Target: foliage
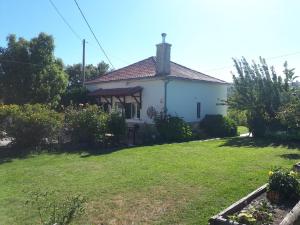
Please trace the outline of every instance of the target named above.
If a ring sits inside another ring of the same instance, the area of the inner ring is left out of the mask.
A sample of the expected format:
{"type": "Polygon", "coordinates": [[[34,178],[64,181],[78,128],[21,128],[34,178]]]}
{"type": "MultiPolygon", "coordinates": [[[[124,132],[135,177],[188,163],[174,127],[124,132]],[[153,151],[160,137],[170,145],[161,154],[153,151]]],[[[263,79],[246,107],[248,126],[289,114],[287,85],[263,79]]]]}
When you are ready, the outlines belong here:
{"type": "Polygon", "coordinates": [[[284,201],[282,202],[289,201],[298,201],[300,198],[300,185],[298,177],[296,173],[292,171],[284,170],[279,168],[269,172],[268,192],[274,192],[279,194],[279,201],[284,201]]]}
{"type": "Polygon", "coordinates": [[[247,120],[246,111],[242,111],[235,109],[229,108],[227,112],[227,117],[230,119],[234,121],[237,126],[247,126],[247,120]]]}
{"type": "Polygon", "coordinates": [[[141,125],[139,129],[138,128],[137,136],[137,140],[141,142],[141,144],[143,144],[148,145],[153,144],[158,142],[159,134],[156,127],[153,125],[148,124],[144,123],[146,124],[141,125]]]}
{"type": "Polygon", "coordinates": [[[105,135],[108,131],[108,127],[109,115],[100,109],[102,108],[95,105],[79,105],[78,107],[70,106],[66,108],[65,115],[65,120],[66,126],[71,135],[72,142],[79,143],[85,143],[92,144],[103,143],[105,140],[105,135]]]}
{"type": "Polygon", "coordinates": [[[123,116],[118,112],[111,112],[109,115],[108,123],[107,128],[108,126],[108,132],[112,134],[113,134],[113,140],[117,143],[119,142],[121,137],[126,134],[126,126],[127,128],[126,122],[124,116],[123,116]]]}
{"type": "Polygon", "coordinates": [[[56,196],[58,194],[54,191],[50,192],[41,192],[40,190],[38,191],[31,192],[29,197],[25,204],[35,207],[38,212],[39,217],[41,225],[55,225],[53,224],[62,225],[66,225],[70,224],[75,217],[83,214],[85,210],[84,203],[87,201],[79,195],[72,196],[60,197],[58,201],[56,196]]]}
{"type": "Polygon", "coordinates": [[[193,136],[191,128],[182,118],[176,116],[166,115],[161,114],[157,116],[154,119],[157,130],[162,141],[167,142],[172,142],[190,140],[193,136]]]}
{"type": "Polygon", "coordinates": [[[277,112],[277,117],[281,122],[283,124],[288,128],[291,129],[300,129],[300,90],[293,90],[291,95],[289,97],[290,101],[280,107],[278,113],[277,112]]]}
{"type": "Polygon", "coordinates": [[[254,136],[263,136],[268,128],[273,129],[280,129],[280,121],[275,117],[280,107],[286,102],[290,100],[290,98],[284,96],[289,96],[289,92],[291,91],[290,84],[295,78],[294,73],[294,69],[288,69],[287,63],[284,64],[284,69],[283,73],[285,77],[283,81],[281,76],[277,75],[273,67],[269,68],[266,62],[263,58],[260,58],[260,64],[253,62],[251,66],[244,57],[240,60],[233,59],[238,75],[233,75],[234,85],[232,94],[228,100],[229,106],[234,109],[239,110],[246,111],[247,121],[250,132],[252,132],[254,136]]]}
{"type": "Polygon", "coordinates": [[[79,86],[80,87],[68,88],[66,91],[62,96],[61,105],[66,106],[68,106],[74,104],[74,105],[83,104],[90,102],[92,100],[88,95],[89,92],[85,87],[79,86]]]}
{"type": "Polygon", "coordinates": [[[53,37],[44,33],[40,33],[37,37],[28,41],[23,38],[16,39],[16,35],[11,35],[7,37],[8,44],[6,48],[0,48],[0,68],[1,66],[0,79],[1,95],[2,95],[6,104],[44,103],[48,103],[54,106],[58,104],[59,100],[67,85],[67,75],[64,73],[62,61],[54,57],[54,42],[53,37]]]}
{"type": "Polygon", "coordinates": [[[271,224],[273,220],[273,216],[274,212],[272,205],[269,202],[265,201],[261,201],[259,202],[255,202],[246,209],[243,210],[238,213],[231,216],[229,216],[229,219],[233,221],[237,222],[241,224],[252,225],[264,225],[271,224]]]}
{"type": "Polygon", "coordinates": [[[238,126],[237,128],[238,134],[244,134],[249,133],[249,129],[247,127],[243,126],[238,126]]]}
{"type": "Polygon", "coordinates": [[[275,131],[271,132],[271,131],[266,132],[265,136],[272,139],[278,140],[283,142],[292,141],[299,141],[300,139],[300,130],[299,128],[297,129],[289,129],[285,131],[275,131]]]}
{"type": "Polygon", "coordinates": [[[212,137],[225,137],[236,136],[237,134],[237,127],[234,121],[228,118],[229,117],[224,117],[221,115],[206,115],[199,125],[200,125],[200,129],[203,129],[206,134],[212,137]]]}
{"type": "Polygon", "coordinates": [[[26,147],[37,146],[48,141],[52,141],[53,139],[57,138],[59,133],[62,126],[62,116],[56,112],[52,110],[47,106],[38,104],[31,105],[27,104],[21,106],[17,105],[0,105],[0,123],[3,130],[9,137],[13,138],[13,143],[19,146],[26,147]]]}
{"type": "MultiPolygon", "coordinates": [[[[81,103],[85,104],[94,100],[88,96],[88,91],[83,85],[82,66],[83,65],[79,63],[77,64],[70,65],[65,68],[65,73],[68,74],[69,80],[67,88],[64,94],[63,93],[61,104],[65,106],[67,106],[71,104],[75,104],[76,105],[81,103]]],[[[85,76],[86,80],[94,79],[95,78],[99,76],[103,75],[109,71],[109,65],[107,64],[103,61],[102,61],[96,65],[98,66],[95,66],[91,64],[85,66],[85,76]]]]}
{"type": "MultiPolygon", "coordinates": [[[[79,64],[75,64],[67,66],[65,70],[69,77],[68,89],[78,88],[83,86],[82,66],[82,64],[78,63],[79,64]]],[[[102,75],[109,71],[109,65],[104,62],[105,61],[101,61],[101,62],[96,65],[98,66],[95,66],[91,64],[85,66],[85,76],[86,80],[90,80],[102,75]]]]}
{"type": "Polygon", "coordinates": [[[267,128],[267,121],[263,115],[265,114],[257,114],[252,112],[248,112],[247,115],[247,122],[249,130],[255,138],[256,137],[262,137],[265,135],[267,128]]]}

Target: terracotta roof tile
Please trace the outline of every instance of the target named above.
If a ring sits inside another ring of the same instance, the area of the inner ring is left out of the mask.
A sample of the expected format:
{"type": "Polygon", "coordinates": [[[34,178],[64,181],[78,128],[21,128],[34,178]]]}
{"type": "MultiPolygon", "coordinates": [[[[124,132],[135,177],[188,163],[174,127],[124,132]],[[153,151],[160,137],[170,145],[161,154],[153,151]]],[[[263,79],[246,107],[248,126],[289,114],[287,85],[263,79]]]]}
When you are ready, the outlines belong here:
{"type": "MultiPolygon", "coordinates": [[[[123,80],[136,79],[143,78],[152,77],[156,76],[156,57],[151,57],[125,67],[112,71],[104,75],[92,80],[86,82],[86,84],[90,84],[94,83],[103,82],[123,80]]],[[[203,81],[227,84],[227,82],[202,73],[183,66],[173,62],[171,62],[171,70],[170,75],[166,76],[176,78],[182,79],[199,80],[203,81]]]]}

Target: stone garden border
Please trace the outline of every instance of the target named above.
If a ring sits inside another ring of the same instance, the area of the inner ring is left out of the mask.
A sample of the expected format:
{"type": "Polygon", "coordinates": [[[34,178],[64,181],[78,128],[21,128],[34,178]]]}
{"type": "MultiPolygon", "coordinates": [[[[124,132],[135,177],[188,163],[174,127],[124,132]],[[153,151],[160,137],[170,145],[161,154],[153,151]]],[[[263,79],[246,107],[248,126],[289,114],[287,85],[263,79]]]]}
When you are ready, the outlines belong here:
{"type": "MultiPolygon", "coordinates": [[[[214,216],[209,219],[209,224],[212,225],[242,225],[242,224],[226,219],[226,216],[231,215],[241,210],[246,206],[252,201],[267,191],[267,184],[265,184],[249,194],[243,198],[239,200],[218,214],[214,216]]],[[[281,223],[278,225],[300,225],[300,200],[294,207],[285,217],[281,223]]]]}

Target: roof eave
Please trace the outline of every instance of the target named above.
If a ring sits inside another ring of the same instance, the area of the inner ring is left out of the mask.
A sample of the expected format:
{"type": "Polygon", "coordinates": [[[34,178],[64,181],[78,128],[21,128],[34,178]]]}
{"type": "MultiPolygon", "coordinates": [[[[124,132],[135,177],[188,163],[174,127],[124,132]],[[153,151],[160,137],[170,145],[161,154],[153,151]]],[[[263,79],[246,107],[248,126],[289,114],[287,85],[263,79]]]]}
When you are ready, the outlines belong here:
{"type": "Polygon", "coordinates": [[[162,77],[158,76],[154,75],[155,76],[141,77],[134,78],[120,79],[116,80],[100,81],[95,81],[89,82],[89,81],[84,83],[84,85],[90,85],[102,83],[118,82],[127,81],[142,80],[158,80],[162,77]]]}
{"type": "Polygon", "coordinates": [[[226,85],[227,85],[231,84],[225,81],[210,81],[206,80],[198,79],[189,78],[179,77],[175,75],[169,75],[168,78],[170,78],[178,80],[186,80],[203,82],[208,83],[214,83],[226,85]]]}

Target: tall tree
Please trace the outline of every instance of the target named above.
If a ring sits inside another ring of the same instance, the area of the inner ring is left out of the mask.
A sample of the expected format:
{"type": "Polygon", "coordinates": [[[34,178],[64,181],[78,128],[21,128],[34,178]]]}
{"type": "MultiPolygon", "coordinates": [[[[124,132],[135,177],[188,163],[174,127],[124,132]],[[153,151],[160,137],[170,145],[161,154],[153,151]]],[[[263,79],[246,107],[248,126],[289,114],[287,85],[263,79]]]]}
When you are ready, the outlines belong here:
{"type": "Polygon", "coordinates": [[[0,85],[5,104],[6,103],[13,103],[17,104],[32,103],[48,103],[54,105],[58,104],[59,100],[67,85],[67,76],[63,69],[63,65],[62,61],[54,57],[54,42],[53,37],[44,33],[40,33],[37,37],[28,41],[23,38],[16,39],[16,35],[9,35],[7,38],[7,47],[0,49],[0,85]]]}
{"type": "MultiPolygon", "coordinates": [[[[82,64],[78,63],[79,64],[75,64],[67,66],[65,70],[69,77],[69,81],[67,89],[62,98],[61,104],[64,105],[84,103],[89,101],[91,100],[88,95],[88,92],[85,87],[83,87],[82,65],[82,64]]],[[[107,64],[103,61],[102,61],[96,65],[98,66],[91,65],[93,64],[86,65],[85,70],[86,81],[87,80],[93,79],[95,78],[103,75],[109,71],[109,65],[107,64]]]]}
{"type": "MultiPolygon", "coordinates": [[[[82,70],[82,64],[78,63],[79,64],[75,64],[67,66],[65,70],[69,77],[69,83],[68,85],[69,89],[72,88],[77,87],[75,88],[82,86],[83,81],[82,70]]],[[[101,61],[101,62],[96,65],[98,66],[95,66],[91,64],[85,66],[85,74],[86,80],[90,80],[103,75],[109,71],[109,65],[103,61],[101,61]]]]}
{"type": "Polygon", "coordinates": [[[238,110],[245,110],[247,115],[248,125],[250,130],[254,136],[263,136],[267,128],[280,126],[280,123],[276,116],[279,109],[289,98],[289,87],[288,83],[294,78],[294,70],[287,67],[287,63],[285,63],[285,69],[283,74],[284,82],[281,76],[277,75],[273,67],[269,67],[264,59],[260,58],[260,64],[253,62],[251,66],[244,57],[240,60],[233,59],[237,71],[237,75],[233,74],[233,78],[234,84],[233,93],[228,101],[230,106],[238,110]]]}

